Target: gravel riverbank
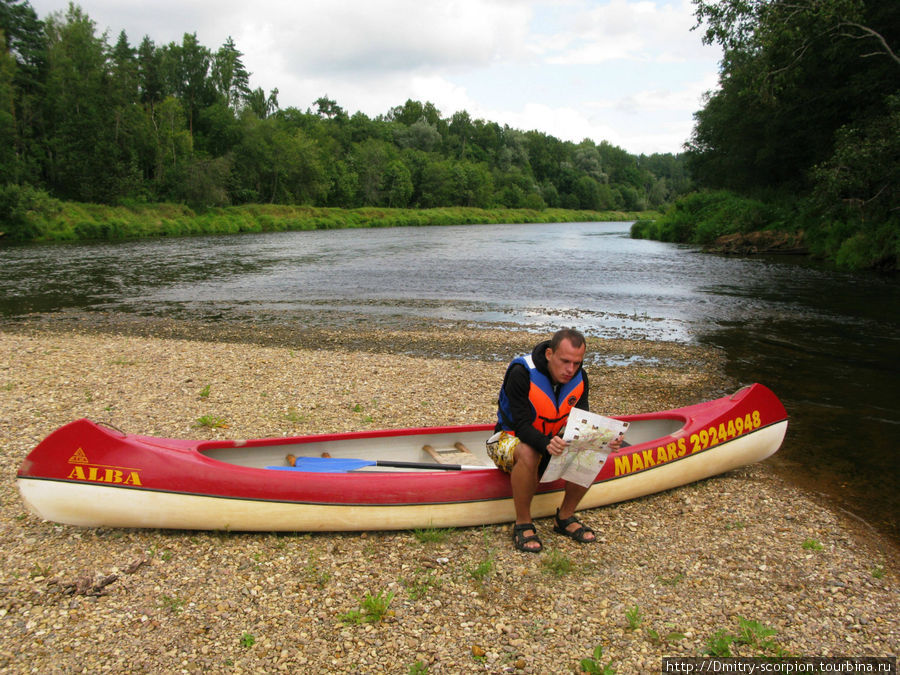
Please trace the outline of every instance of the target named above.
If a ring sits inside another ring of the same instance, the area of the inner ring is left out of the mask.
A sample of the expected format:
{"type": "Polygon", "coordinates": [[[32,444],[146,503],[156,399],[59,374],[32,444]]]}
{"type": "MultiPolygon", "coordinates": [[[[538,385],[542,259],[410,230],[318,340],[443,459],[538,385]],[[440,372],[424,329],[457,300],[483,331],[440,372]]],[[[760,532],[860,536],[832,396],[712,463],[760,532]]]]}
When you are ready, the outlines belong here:
{"type": "MultiPolygon", "coordinates": [[[[514,552],[508,526],[412,533],[271,534],[84,529],[43,522],[25,511],[15,486],[15,472],[28,450],[59,425],[84,416],[136,433],[174,437],[254,437],[490,421],[507,357],[529,349],[541,336],[509,330],[471,330],[466,327],[300,331],[94,318],[91,322],[19,322],[0,329],[0,672],[567,673],[598,646],[617,673],[659,672],[662,656],[695,656],[733,636],[732,655],[889,656],[900,652],[900,595],[894,550],[846,514],[835,512],[790,486],[761,464],[648,498],[584,512],[581,517],[599,533],[599,544],[586,547],[553,534],[550,520],[537,521],[546,549],[540,557],[514,552]],[[359,621],[373,598],[392,598],[382,621],[359,621]],[[228,421],[225,429],[198,428],[197,419],[208,414],[228,421]]],[[[588,348],[602,356],[590,364],[593,410],[621,414],[686,405],[739,387],[722,376],[720,355],[705,348],[664,343],[592,340],[588,348]]]]}

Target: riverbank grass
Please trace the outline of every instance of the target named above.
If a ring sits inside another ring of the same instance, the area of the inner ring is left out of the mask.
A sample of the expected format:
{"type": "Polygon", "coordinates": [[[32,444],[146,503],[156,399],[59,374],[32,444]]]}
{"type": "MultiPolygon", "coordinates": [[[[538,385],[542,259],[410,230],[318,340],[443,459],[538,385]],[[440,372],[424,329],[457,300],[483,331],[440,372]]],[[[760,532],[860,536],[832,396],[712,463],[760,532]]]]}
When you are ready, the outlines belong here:
{"type": "Polygon", "coordinates": [[[655,215],[642,212],[569,210],[565,209],[523,209],[456,207],[413,209],[365,207],[353,209],[291,205],[255,204],[215,208],[195,209],[183,204],[161,203],[130,203],[114,206],[60,201],[38,191],[30,191],[14,209],[0,209],[0,220],[3,224],[0,234],[10,241],[29,241],[119,240],[154,237],[320,230],[332,229],[450,225],[628,221],[655,215]]]}

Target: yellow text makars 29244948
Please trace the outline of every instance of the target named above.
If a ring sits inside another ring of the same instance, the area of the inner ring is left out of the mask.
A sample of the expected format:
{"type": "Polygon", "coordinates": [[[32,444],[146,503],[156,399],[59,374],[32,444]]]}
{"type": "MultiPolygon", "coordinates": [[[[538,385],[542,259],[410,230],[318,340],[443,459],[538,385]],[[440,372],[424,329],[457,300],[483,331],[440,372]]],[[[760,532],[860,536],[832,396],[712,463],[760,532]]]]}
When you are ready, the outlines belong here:
{"type": "Polygon", "coordinates": [[[663,445],[646,449],[639,453],[614,456],[615,477],[640,471],[699,452],[759,428],[762,423],[760,412],[755,410],[750,413],[730,419],[719,424],[691,434],[690,438],[681,438],[663,445]]]}

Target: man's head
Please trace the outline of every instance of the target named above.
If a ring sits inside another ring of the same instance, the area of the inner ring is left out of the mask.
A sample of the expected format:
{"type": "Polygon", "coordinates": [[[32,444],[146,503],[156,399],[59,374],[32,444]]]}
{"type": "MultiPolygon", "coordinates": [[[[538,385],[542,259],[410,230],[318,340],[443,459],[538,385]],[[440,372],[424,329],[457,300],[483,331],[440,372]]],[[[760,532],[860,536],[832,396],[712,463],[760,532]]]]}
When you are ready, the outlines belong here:
{"type": "Polygon", "coordinates": [[[582,364],[586,349],[585,339],[582,333],[574,329],[562,329],[554,334],[545,353],[548,361],[548,368],[552,381],[557,384],[566,384],[575,376],[582,364]]]}

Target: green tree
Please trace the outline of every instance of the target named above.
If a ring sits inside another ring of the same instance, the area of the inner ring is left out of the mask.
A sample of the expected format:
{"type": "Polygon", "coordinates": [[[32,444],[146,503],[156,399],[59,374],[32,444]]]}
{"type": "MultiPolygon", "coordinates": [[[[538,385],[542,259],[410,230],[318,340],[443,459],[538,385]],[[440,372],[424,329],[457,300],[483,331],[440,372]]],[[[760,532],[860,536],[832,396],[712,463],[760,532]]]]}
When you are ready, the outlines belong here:
{"type": "Polygon", "coordinates": [[[402,148],[413,148],[429,152],[434,150],[439,147],[442,141],[442,137],[435,127],[423,118],[408,126],[399,123],[395,124],[394,139],[397,145],[402,148]]]}
{"type": "Polygon", "coordinates": [[[641,190],[631,185],[625,184],[617,187],[621,196],[621,207],[627,210],[636,210],[638,211],[647,209],[647,201],[641,190]]]}
{"type": "Polygon", "coordinates": [[[231,169],[231,159],[227,157],[210,158],[196,155],[191,157],[183,164],[183,177],[176,187],[175,194],[176,198],[193,206],[206,207],[227,205],[230,201],[226,187],[231,169]]]}
{"type": "Polygon", "coordinates": [[[126,34],[122,30],[114,47],[108,53],[106,87],[108,91],[106,104],[112,116],[113,129],[112,133],[119,170],[123,172],[115,189],[116,196],[135,195],[142,192],[143,169],[149,164],[153,146],[151,127],[145,109],[135,103],[139,96],[139,66],[135,49],[130,46],[126,34]]]}
{"type": "Polygon", "coordinates": [[[386,175],[388,167],[394,160],[399,159],[399,153],[393,145],[381,140],[367,139],[361,143],[355,144],[352,152],[354,170],[359,179],[359,193],[364,205],[380,206],[385,204],[386,175]]]}
{"type": "Polygon", "coordinates": [[[213,157],[227,155],[240,140],[242,126],[232,110],[222,102],[215,102],[200,111],[197,121],[194,143],[195,150],[213,157]]]}
{"type": "Polygon", "coordinates": [[[214,99],[215,91],[208,77],[211,60],[210,50],[199,43],[195,33],[185,33],[181,44],[170,43],[164,53],[163,68],[167,83],[167,91],[179,98],[182,102],[186,113],[188,130],[193,134],[200,110],[211,104],[214,99]]]}
{"type": "Polygon", "coordinates": [[[371,119],[362,112],[355,112],[343,127],[344,134],[341,140],[348,147],[354,143],[359,143],[369,138],[389,142],[393,141],[396,136],[396,124],[387,122],[383,119],[371,119]]]}
{"type": "Polygon", "coordinates": [[[404,105],[396,107],[390,110],[387,116],[388,121],[397,122],[401,123],[407,126],[411,126],[422,119],[436,128],[441,121],[440,112],[431,102],[422,103],[408,99],[404,105]]]}
{"type": "Polygon", "coordinates": [[[173,96],[169,96],[149,112],[154,140],[153,165],[149,172],[148,178],[153,182],[154,192],[160,198],[176,198],[179,182],[183,179],[184,169],[193,152],[192,138],[186,126],[186,117],[181,102],[173,96]]]}
{"type": "Polygon", "coordinates": [[[38,19],[37,15],[27,0],[0,0],[0,30],[3,34],[3,44],[7,53],[11,54],[18,66],[16,76],[17,85],[32,93],[39,91],[46,59],[46,41],[44,33],[44,23],[38,19]]]}
{"type": "Polygon", "coordinates": [[[540,185],[540,194],[545,205],[554,208],[559,208],[561,202],[559,192],[555,185],[551,181],[546,181],[540,185]]]}
{"type": "Polygon", "coordinates": [[[332,120],[343,121],[347,119],[347,115],[343,108],[335,101],[324,96],[315,101],[316,107],[316,114],[321,118],[332,120]]]}
{"type": "Polygon", "coordinates": [[[64,197],[84,201],[110,201],[130,193],[139,179],[138,171],[124,138],[118,136],[124,125],[115,105],[117,91],[107,65],[108,50],[105,36],[96,36],[94,23],[77,6],[71,5],[65,16],[55,15],[48,20],[48,71],[44,103],[48,128],[46,140],[51,159],[47,165],[48,181],[56,193],[64,197]]]}
{"type": "Polygon", "coordinates": [[[137,65],[139,100],[146,106],[150,108],[164,99],[166,95],[164,77],[164,52],[158,49],[154,43],[149,37],[145,36],[142,40],[137,51],[137,65]]]}
{"type": "MultiPolygon", "coordinates": [[[[5,49],[0,54],[0,185],[15,182],[17,178],[15,149],[17,136],[16,132],[14,98],[14,79],[16,64],[14,57],[5,49]]],[[[4,32],[0,29],[0,39],[4,32]]]]}
{"type": "Polygon", "coordinates": [[[609,177],[603,172],[600,153],[595,144],[589,139],[585,139],[576,148],[573,155],[573,162],[576,169],[599,183],[604,183],[608,182],[609,177]]]}
{"type": "Polygon", "coordinates": [[[473,123],[468,153],[473,161],[486,163],[489,167],[494,164],[498,153],[502,145],[503,129],[498,123],[477,119],[473,123]]]}
{"type": "Polygon", "coordinates": [[[44,86],[47,52],[47,43],[44,23],[40,21],[29,3],[16,0],[0,0],[0,31],[3,35],[5,78],[12,74],[12,81],[8,83],[11,88],[6,95],[11,97],[11,109],[7,109],[13,120],[12,138],[3,138],[12,141],[12,146],[7,145],[4,151],[13,153],[11,163],[4,163],[4,172],[8,179],[20,183],[29,182],[40,186],[44,182],[42,160],[46,157],[45,140],[45,126],[43,101],[45,94],[44,86]]]}
{"type": "Polygon", "coordinates": [[[212,85],[226,106],[236,113],[241,109],[246,102],[250,94],[249,81],[249,74],[243,64],[242,59],[243,54],[236,48],[232,38],[228,36],[227,40],[211,59],[210,78],[212,85]]]}
{"type": "Polygon", "coordinates": [[[260,119],[265,119],[277,112],[279,108],[277,96],[279,92],[277,88],[273,89],[267,98],[262,88],[258,88],[248,93],[246,102],[248,109],[260,119]]]}
{"type": "Polygon", "coordinates": [[[242,119],[244,130],[241,142],[235,149],[235,175],[237,200],[269,203],[314,204],[325,198],[328,190],[328,177],[320,162],[317,144],[300,129],[291,129],[275,116],[262,121],[253,115],[245,115],[242,119]]]}
{"type": "Polygon", "coordinates": [[[598,184],[598,196],[597,209],[602,210],[612,210],[625,208],[624,200],[621,193],[618,189],[614,189],[607,183],[598,184]]]}
{"type": "Polygon", "coordinates": [[[825,216],[830,225],[819,244],[821,254],[832,254],[839,265],[854,268],[876,266],[896,269],[900,256],[900,214],[896,211],[900,200],[900,94],[889,98],[889,113],[857,125],[846,126],[837,132],[834,155],[812,169],[813,188],[811,201],[818,214],[825,216]],[[858,223],[851,233],[846,226],[848,222],[858,223]]]}
{"type": "Polygon", "coordinates": [[[419,177],[417,195],[418,193],[418,205],[423,208],[431,208],[453,204],[453,175],[451,163],[447,160],[429,158],[422,168],[419,177]]]}
{"type": "Polygon", "coordinates": [[[452,116],[449,125],[449,129],[451,144],[457,158],[463,159],[474,153],[472,146],[475,134],[475,127],[468,112],[464,110],[456,112],[452,116]]]}
{"type": "Polygon", "coordinates": [[[527,146],[527,153],[534,176],[539,181],[552,181],[559,191],[564,191],[565,186],[560,185],[561,171],[566,164],[571,164],[565,143],[556,138],[536,131],[530,131],[525,134],[527,146]]]}
{"type": "Polygon", "coordinates": [[[398,159],[390,162],[386,169],[384,179],[384,198],[387,206],[394,207],[407,207],[414,191],[414,187],[412,181],[410,171],[402,161],[398,159]]]}
{"type": "Polygon", "coordinates": [[[121,31],[115,45],[109,53],[109,59],[111,67],[110,77],[113,81],[113,87],[114,105],[119,106],[126,104],[132,104],[138,98],[138,64],[136,58],[136,50],[131,47],[125,32],[121,31]]]}
{"type": "MultiPolygon", "coordinates": [[[[485,208],[493,207],[494,184],[493,177],[487,164],[481,163],[466,162],[462,164],[463,178],[462,192],[458,205],[485,208]]],[[[543,208],[543,200],[541,198],[540,205],[535,208],[543,208]]]]}
{"type": "Polygon", "coordinates": [[[651,155],[639,155],[638,160],[638,167],[656,180],[656,184],[651,188],[656,191],[664,192],[660,203],[669,202],[675,197],[686,194],[694,188],[694,183],[687,169],[684,155],[674,155],[670,153],[660,154],[656,153],[651,155]],[[664,188],[657,187],[661,184],[665,185],[664,188]]]}
{"type": "MultiPolygon", "coordinates": [[[[534,199],[528,196],[533,192],[540,198],[540,191],[538,186],[529,175],[514,167],[508,171],[494,170],[495,199],[498,204],[511,208],[525,208],[528,203],[533,203],[534,199]]],[[[568,208],[580,208],[577,203],[573,206],[568,208]]]]}
{"type": "Polygon", "coordinates": [[[319,150],[315,141],[298,130],[291,134],[283,150],[286,191],[289,195],[291,203],[306,204],[317,204],[327,195],[328,186],[327,175],[322,166],[319,156],[319,150]]]}
{"type": "Polygon", "coordinates": [[[587,210],[598,210],[600,207],[600,186],[596,180],[588,175],[584,175],[579,178],[575,185],[575,194],[578,199],[579,208],[587,210]]]}
{"type": "Polygon", "coordinates": [[[361,201],[359,197],[359,177],[348,162],[341,160],[329,162],[326,169],[328,185],[326,200],[326,205],[350,208],[361,206],[361,201]]]}
{"type": "Polygon", "coordinates": [[[504,132],[502,139],[502,145],[498,154],[497,167],[506,172],[513,171],[519,174],[532,175],[532,168],[527,134],[507,128],[504,132]]]}
{"type": "Polygon", "coordinates": [[[748,196],[797,201],[811,248],[849,266],[897,266],[896,231],[900,216],[885,204],[896,204],[896,193],[889,187],[897,175],[895,102],[900,92],[900,27],[900,3],[871,0],[793,0],[789,2],[765,0],[725,0],[718,2],[695,0],[698,20],[707,24],[704,41],[719,43],[724,49],[719,89],[696,115],[697,123],[689,145],[688,164],[698,182],[705,187],[724,187],[748,196]]]}
{"type": "Polygon", "coordinates": [[[763,189],[806,190],[809,167],[827,159],[834,149],[835,132],[849,121],[885,114],[885,97],[896,91],[900,62],[886,40],[898,38],[896,26],[900,24],[900,4],[857,0],[798,0],[791,2],[729,0],[715,3],[696,0],[698,19],[708,24],[704,40],[721,44],[725,50],[719,90],[696,116],[697,122],[689,148],[691,169],[702,182],[713,187],[727,187],[745,192],[763,189]]]}

